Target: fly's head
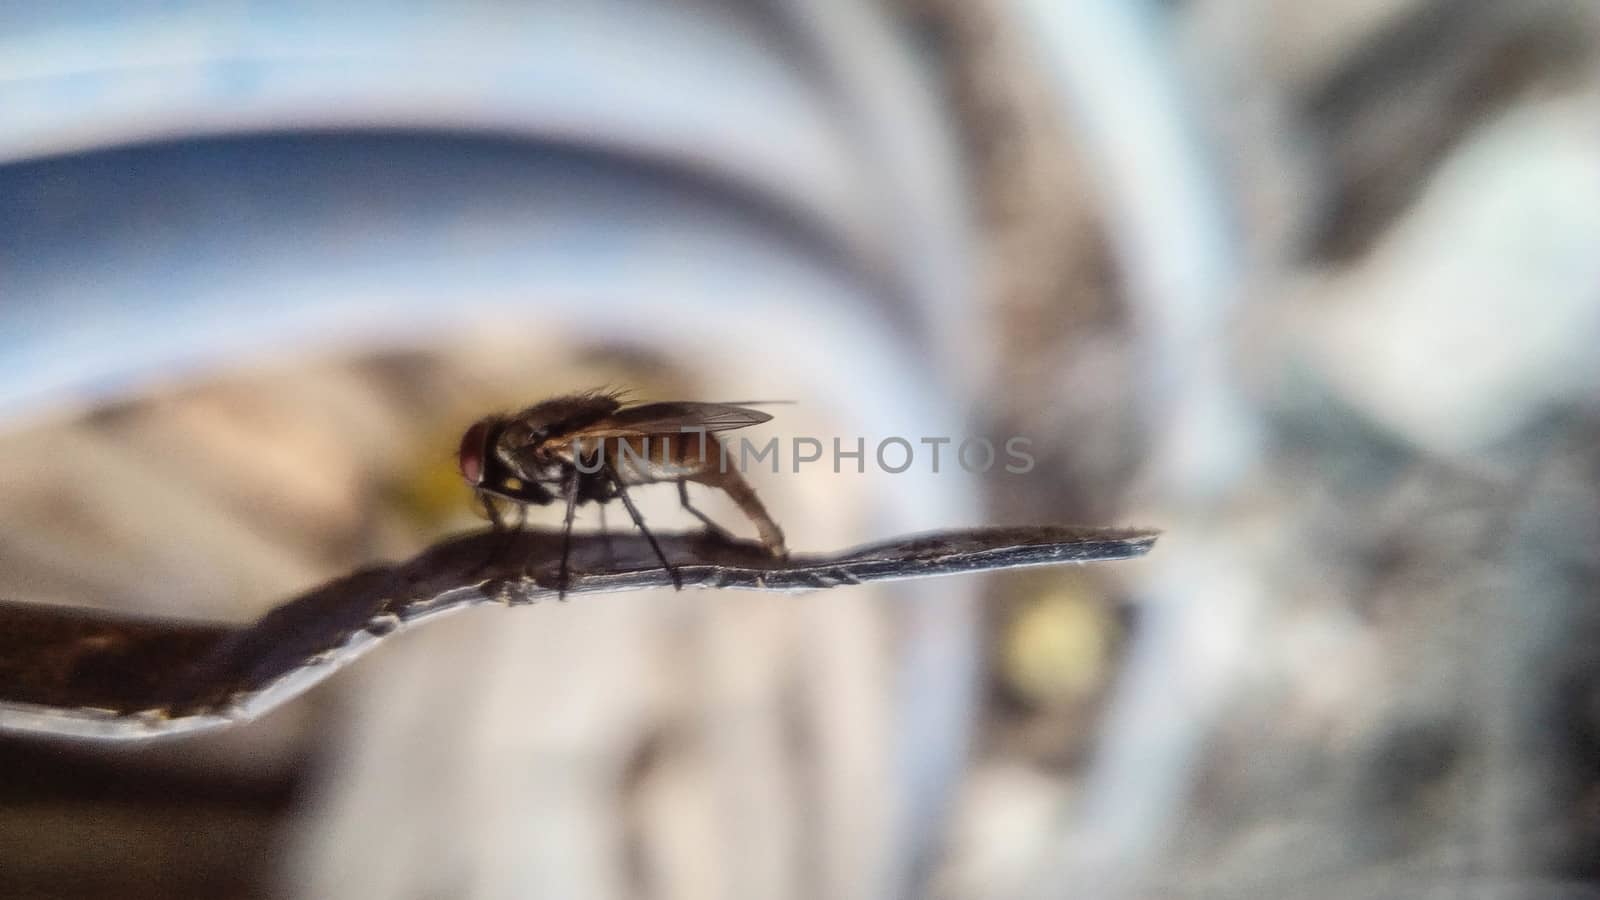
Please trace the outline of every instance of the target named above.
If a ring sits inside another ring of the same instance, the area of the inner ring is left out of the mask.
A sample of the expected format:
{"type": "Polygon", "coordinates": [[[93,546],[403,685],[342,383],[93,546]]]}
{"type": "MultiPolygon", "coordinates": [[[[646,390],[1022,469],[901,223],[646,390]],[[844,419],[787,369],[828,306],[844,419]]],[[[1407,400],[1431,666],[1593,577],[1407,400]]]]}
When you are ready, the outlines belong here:
{"type": "Polygon", "coordinates": [[[464,480],[475,489],[483,488],[494,442],[504,422],[498,417],[486,417],[473,424],[464,434],[458,450],[458,468],[464,480]]]}

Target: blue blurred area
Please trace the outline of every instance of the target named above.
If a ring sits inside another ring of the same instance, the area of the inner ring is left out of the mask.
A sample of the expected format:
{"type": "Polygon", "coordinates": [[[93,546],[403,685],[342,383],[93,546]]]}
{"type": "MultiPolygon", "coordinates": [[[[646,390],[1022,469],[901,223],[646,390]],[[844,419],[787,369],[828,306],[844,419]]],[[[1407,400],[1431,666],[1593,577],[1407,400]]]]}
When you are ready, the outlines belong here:
{"type": "Polygon", "coordinates": [[[500,139],[412,133],[283,135],[139,146],[0,167],[0,292],[14,300],[0,307],[0,356],[6,368],[0,407],[14,414],[60,404],[112,399],[147,381],[198,366],[232,366],[278,352],[304,356],[417,342],[494,319],[508,331],[552,326],[564,317],[543,307],[585,300],[594,327],[618,326],[627,308],[652,309],[676,331],[694,331],[668,310],[703,316],[699,330],[708,336],[717,330],[716,316],[738,314],[741,296],[785,290],[740,283],[764,275],[755,253],[782,254],[785,246],[801,248],[791,265],[813,258],[847,278],[862,265],[831,234],[729,185],[648,161],[500,139]],[[693,299],[661,279],[669,273],[702,281],[693,299]],[[738,223],[731,232],[709,235],[723,219],[738,223]]]}

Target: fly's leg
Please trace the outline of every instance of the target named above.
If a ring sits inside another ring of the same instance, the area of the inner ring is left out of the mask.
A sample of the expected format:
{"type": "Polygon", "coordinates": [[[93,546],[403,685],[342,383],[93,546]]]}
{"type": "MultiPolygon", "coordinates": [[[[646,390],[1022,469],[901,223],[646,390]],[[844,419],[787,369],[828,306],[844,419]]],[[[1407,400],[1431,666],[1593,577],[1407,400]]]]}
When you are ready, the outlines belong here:
{"type": "Polygon", "coordinates": [[[497,544],[474,570],[474,574],[480,573],[493,567],[508,557],[513,550],[526,522],[526,507],[521,504],[516,504],[517,519],[515,525],[508,527],[505,517],[496,503],[486,492],[479,491],[474,495],[490,522],[492,533],[504,535],[504,540],[497,544]]]}
{"type": "Polygon", "coordinates": [[[614,547],[611,534],[608,529],[606,520],[605,503],[598,503],[596,506],[598,513],[599,523],[599,529],[604,545],[608,561],[614,560],[614,547]]]}
{"type": "Polygon", "coordinates": [[[667,559],[657,540],[647,527],[642,516],[633,503],[622,483],[613,470],[610,474],[619,497],[636,525],[647,540],[663,567],[668,573],[676,590],[682,590],[682,582],[680,573],[667,559]]]}
{"type": "Polygon", "coordinates": [[[737,541],[736,537],[691,504],[687,487],[687,480],[680,479],[677,484],[681,505],[704,524],[708,532],[719,540],[729,544],[737,541]]]}
{"type": "Polygon", "coordinates": [[[709,468],[691,477],[695,481],[725,492],[756,527],[761,540],[767,551],[773,558],[784,559],[788,557],[784,536],[781,529],[768,513],[755,492],[734,467],[725,469],[709,468]]]}
{"type": "Polygon", "coordinates": [[[572,533],[577,497],[577,472],[573,471],[564,479],[563,490],[566,506],[563,534],[562,553],[559,571],[558,592],[558,601],[565,601],[570,579],[570,557],[572,533]]]}
{"type": "Polygon", "coordinates": [[[500,551],[500,556],[508,555],[514,550],[515,546],[525,527],[527,516],[527,507],[519,503],[515,505],[516,519],[515,525],[505,529],[503,522],[498,526],[506,531],[506,541],[500,551]]]}

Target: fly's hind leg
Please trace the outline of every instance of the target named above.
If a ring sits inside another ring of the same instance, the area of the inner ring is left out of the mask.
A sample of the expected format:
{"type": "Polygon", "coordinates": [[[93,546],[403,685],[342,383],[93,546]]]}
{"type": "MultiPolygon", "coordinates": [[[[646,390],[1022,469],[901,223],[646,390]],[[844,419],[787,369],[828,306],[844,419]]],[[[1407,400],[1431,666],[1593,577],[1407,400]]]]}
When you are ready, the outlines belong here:
{"type": "Polygon", "coordinates": [[[786,560],[788,554],[782,530],[768,513],[753,489],[734,468],[709,467],[693,476],[693,480],[724,491],[756,526],[761,541],[772,557],[786,560]]]}
{"type": "Polygon", "coordinates": [[[686,479],[680,479],[677,484],[681,505],[704,524],[709,533],[725,543],[732,543],[737,540],[735,536],[692,505],[688,492],[686,479]]]}

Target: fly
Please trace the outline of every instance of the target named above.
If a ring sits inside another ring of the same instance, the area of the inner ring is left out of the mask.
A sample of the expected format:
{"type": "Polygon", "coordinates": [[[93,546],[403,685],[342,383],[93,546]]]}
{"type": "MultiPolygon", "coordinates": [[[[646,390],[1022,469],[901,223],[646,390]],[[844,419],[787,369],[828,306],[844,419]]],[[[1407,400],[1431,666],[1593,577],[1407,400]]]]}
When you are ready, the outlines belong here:
{"type": "Polygon", "coordinates": [[[736,404],[669,402],[626,405],[615,394],[591,393],[552,398],[511,415],[490,415],[473,424],[462,437],[458,460],[461,474],[479,497],[495,530],[506,530],[506,520],[496,503],[497,498],[518,504],[520,530],[527,505],[565,504],[559,591],[563,600],[568,586],[572,528],[577,506],[591,502],[602,505],[619,498],[679,591],[683,583],[628,494],[628,486],[676,481],[681,504],[720,539],[732,541],[734,537],[691,504],[686,484],[693,482],[724,491],[756,527],[763,547],[775,558],[787,558],[784,535],[737,469],[729,466],[718,433],[765,423],[771,415],[736,404]]]}

